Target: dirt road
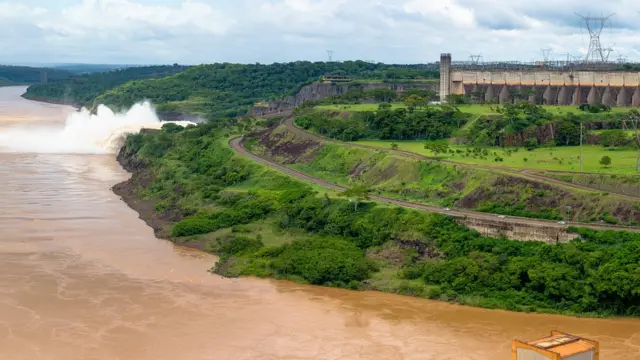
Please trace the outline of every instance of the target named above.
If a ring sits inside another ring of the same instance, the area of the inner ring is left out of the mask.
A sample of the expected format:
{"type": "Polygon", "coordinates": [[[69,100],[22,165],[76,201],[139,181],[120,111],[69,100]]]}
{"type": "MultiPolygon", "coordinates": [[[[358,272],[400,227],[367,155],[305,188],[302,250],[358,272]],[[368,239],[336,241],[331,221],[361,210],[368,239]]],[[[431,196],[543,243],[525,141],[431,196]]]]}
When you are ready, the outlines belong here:
{"type": "MultiPolygon", "coordinates": [[[[602,192],[601,190],[595,189],[585,186],[566,182],[552,178],[531,173],[530,170],[525,169],[521,170],[515,170],[497,166],[486,166],[468,164],[435,158],[402,150],[396,150],[348,142],[343,142],[323,137],[300,128],[294,124],[294,117],[287,117],[282,122],[289,130],[299,136],[320,142],[324,142],[339,143],[340,145],[375,150],[384,151],[419,160],[436,161],[457,166],[485,170],[491,170],[531,180],[538,182],[542,182],[568,188],[584,190],[594,192],[602,192]]],[[[640,199],[640,197],[609,191],[612,194],[619,197],[636,200],[640,199]]]]}
{"type": "MultiPolygon", "coordinates": [[[[403,207],[429,212],[445,214],[457,218],[470,218],[482,220],[500,221],[504,223],[523,224],[534,226],[550,228],[565,228],[571,225],[601,230],[617,230],[640,231],[640,227],[631,227],[603,224],[596,224],[573,222],[566,222],[566,224],[561,224],[555,221],[544,220],[509,216],[503,218],[498,215],[466,210],[447,210],[439,207],[426,205],[418,203],[393,199],[381,196],[371,195],[371,199],[403,207]]],[[[281,172],[305,181],[317,184],[330,189],[342,191],[347,189],[341,186],[307,174],[294,170],[282,165],[261,157],[250,152],[242,145],[242,136],[229,140],[229,145],[240,154],[252,160],[270,167],[281,172]]]]}

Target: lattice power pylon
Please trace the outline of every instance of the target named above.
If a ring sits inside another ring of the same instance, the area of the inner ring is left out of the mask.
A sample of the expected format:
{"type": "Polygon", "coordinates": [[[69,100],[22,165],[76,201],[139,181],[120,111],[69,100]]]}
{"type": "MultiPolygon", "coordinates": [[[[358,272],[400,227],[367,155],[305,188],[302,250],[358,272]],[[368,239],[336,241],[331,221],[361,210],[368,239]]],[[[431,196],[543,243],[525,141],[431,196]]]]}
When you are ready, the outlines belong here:
{"type": "Polygon", "coordinates": [[[478,54],[473,54],[469,56],[471,63],[475,65],[479,64],[482,57],[482,55],[478,54]]]}
{"type": "Polygon", "coordinates": [[[544,48],[542,49],[541,50],[543,55],[543,59],[545,63],[548,62],[551,54],[552,50],[551,48],[544,48]]]}
{"type": "Polygon", "coordinates": [[[334,61],[333,60],[333,56],[334,52],[333,50],[327,50],[328,60],[330,62],[334,61]]]}
{"type": "Polygon", "coordinates": [[[596,17],[586,16],[586,17],[576,13],[576,15],[580,17],[588,32],[590,37],[589,49],[584,62],[606,62],[608,55],[602,47],[600,40],[600,36],[606,25],[611,23],[610,19],[613,15],[596,17]]]}

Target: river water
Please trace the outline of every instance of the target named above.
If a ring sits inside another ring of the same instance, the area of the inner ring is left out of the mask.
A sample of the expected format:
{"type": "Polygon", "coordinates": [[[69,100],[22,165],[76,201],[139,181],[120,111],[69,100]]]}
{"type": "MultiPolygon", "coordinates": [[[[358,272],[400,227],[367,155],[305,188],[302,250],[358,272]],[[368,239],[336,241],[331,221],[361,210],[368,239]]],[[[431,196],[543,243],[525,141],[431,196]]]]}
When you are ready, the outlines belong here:
{"type": "MultiPolygon", "coordinates": [[[[298,285],[286,282],[252,279],[225,279],[206,273],[216,258],[156,239],[152,231],[109,188],[128,177],[111,155],[4,152],[0,142],[0,360],[48,360],[277,359],[392,359],[483,360],[510,359],[511,340],[516,337],[525,339],[541,337],[553,329],[575,333],[601,341],[602,359],[640,359],[640,319],[588,319],[491,311],[374,292],[358,292],[298,285]]],[[[0,88],[0,135],[19,125],[35,131],[43,127],[63,128],[66,117],[73,110],[67,107],[31,102],[19,97],[25,88],[0,88]]]]}

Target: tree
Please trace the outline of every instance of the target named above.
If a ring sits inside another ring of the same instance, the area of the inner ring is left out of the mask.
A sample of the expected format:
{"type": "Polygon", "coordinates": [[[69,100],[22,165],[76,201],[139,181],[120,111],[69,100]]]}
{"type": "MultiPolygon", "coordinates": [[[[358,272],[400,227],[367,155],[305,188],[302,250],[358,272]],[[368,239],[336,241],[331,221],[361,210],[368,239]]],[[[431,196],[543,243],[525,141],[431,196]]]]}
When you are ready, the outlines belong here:
{"type": "Polygon", "coordinates": [[[384,88],[380,89],[375,89],[370,92],[376,102],[390,102],[396,99],[397,97],[397,93],[390,89],[384,88]]]}
{"type": "Polygon", "coordinates": [[[416,95],[411,95],[407,97],[406,97],[403,102],[406,107],[408,108],[409,112],[413,112],[414,109],[424,105],[428,102],[423,98],[416,95]]]}
{"type": "Polygon", "coordinates": [[[368,200],[370,199],[369,195],[370,189],[366,185],[362,184],[358,184],[353,186],[347,190],[343,191],[340,195],[341,196],[349,198],[350,200],[354,202],[354,210],[357,211],[358,204],[362,201],[368,200]]]}
{"type": "Polygon", "coordinates": [[[603,131],[600,135],[600,142],[604,147],[617,146],[624,146],[629,144],[630,140],[624,130],[615,129],[613,130],[609,130],[603,131]]]}
{"type": "Polygon", "coordinates": [[[638,153],[636,171],[640,173],[640,136],[639,132],[640,114],[637,110],[634,109],[630,111],[629,116],[627,120],[630,122],[634,132],[634,139],[638,153]]]}
{"type": "Polygon", "coordinates": [[[605,167],[605,168],[611,164],[612,162],[610,157],[606,155],[601,158],[599,163],[605,167]]]}
{"type": "Polygon", "coordinates": [[[446,98],[446,102],[449,104],[458,105],[467,103],[467,100],[464,95],[458,94],[448,94],[446,98]]]}
{"type": "Polygon", "coordinates": [[[535,138],[529,138],[525,140],[524,144],[525,148],[529,151],[531,151],[537,148],[539,144],[538,145],[538,140],[535,138]]]}
{"type": "Polygon", "coordinates": [[[442,143],[428,143],[424,145],[424,148],[433,152],[435,157],[437,157],[439,153],[444,153],[448,152],[449,148],[448,144],[442,143]]]}
{"type": "Polygon", "coordinates": [[[386,103],[380,103],[378,106],[378,110],[390,110],[392,106],[390,105],[392,104],[388,103],[384,102],[386,103]]]}
{"type": "Polygon", "coordinates": [[[398,148],[398,144],[396,143],[392,143],[391,146],[392,150],[397,150],[398,148]]]}

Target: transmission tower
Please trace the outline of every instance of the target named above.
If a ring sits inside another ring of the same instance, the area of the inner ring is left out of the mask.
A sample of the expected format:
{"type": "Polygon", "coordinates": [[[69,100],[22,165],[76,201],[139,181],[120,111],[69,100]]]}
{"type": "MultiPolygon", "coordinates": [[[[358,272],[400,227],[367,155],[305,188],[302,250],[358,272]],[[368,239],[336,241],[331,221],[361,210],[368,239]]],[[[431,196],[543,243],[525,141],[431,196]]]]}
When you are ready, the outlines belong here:
{"type": "Polygon", "coordinates": [[[620,55],[616,60],[617,62],[621,64],[625,64],[627,62],[627,58],[623,55],[620,55]]]}
{"type": "Polygon", "coordinates": [[[332,62],[334,51],[332,50],[327,50],[328,57],[328,61],[331,62],[332,62]]]}
{"type": "Polygon", "coordinates": [[[614,50],[612,47],[608,47],[610,48],[602,49],[604,58],[604,62],[608,62],[611,54],[614,50]]]}
{"type": "Polygon", "coordinates": [[[478,54],[471,54],[470,57],[469,57],[472,64],[475,65],[479,64],[480,61],[482,57],[482,55],[478,54]]]}
{"type": "Polygon", "coordinates": [[[586,16],[586,17],[576,13],[576,15],[580,17],[588,32],[590,37],[589,49],[584,62],[605,62],[606,60],[605,54],[600,41],[600,36],[605,26],[611,23],[610,19],[613,15],[596,17],[586,16]]]}
{"type": "Polygon", "coordinates": [[[550,53],[551,55],[552,49],[550,48],[545,48],[541,49],[543,56],[544,61],[545,63],[549,61],[550,53]]]}

